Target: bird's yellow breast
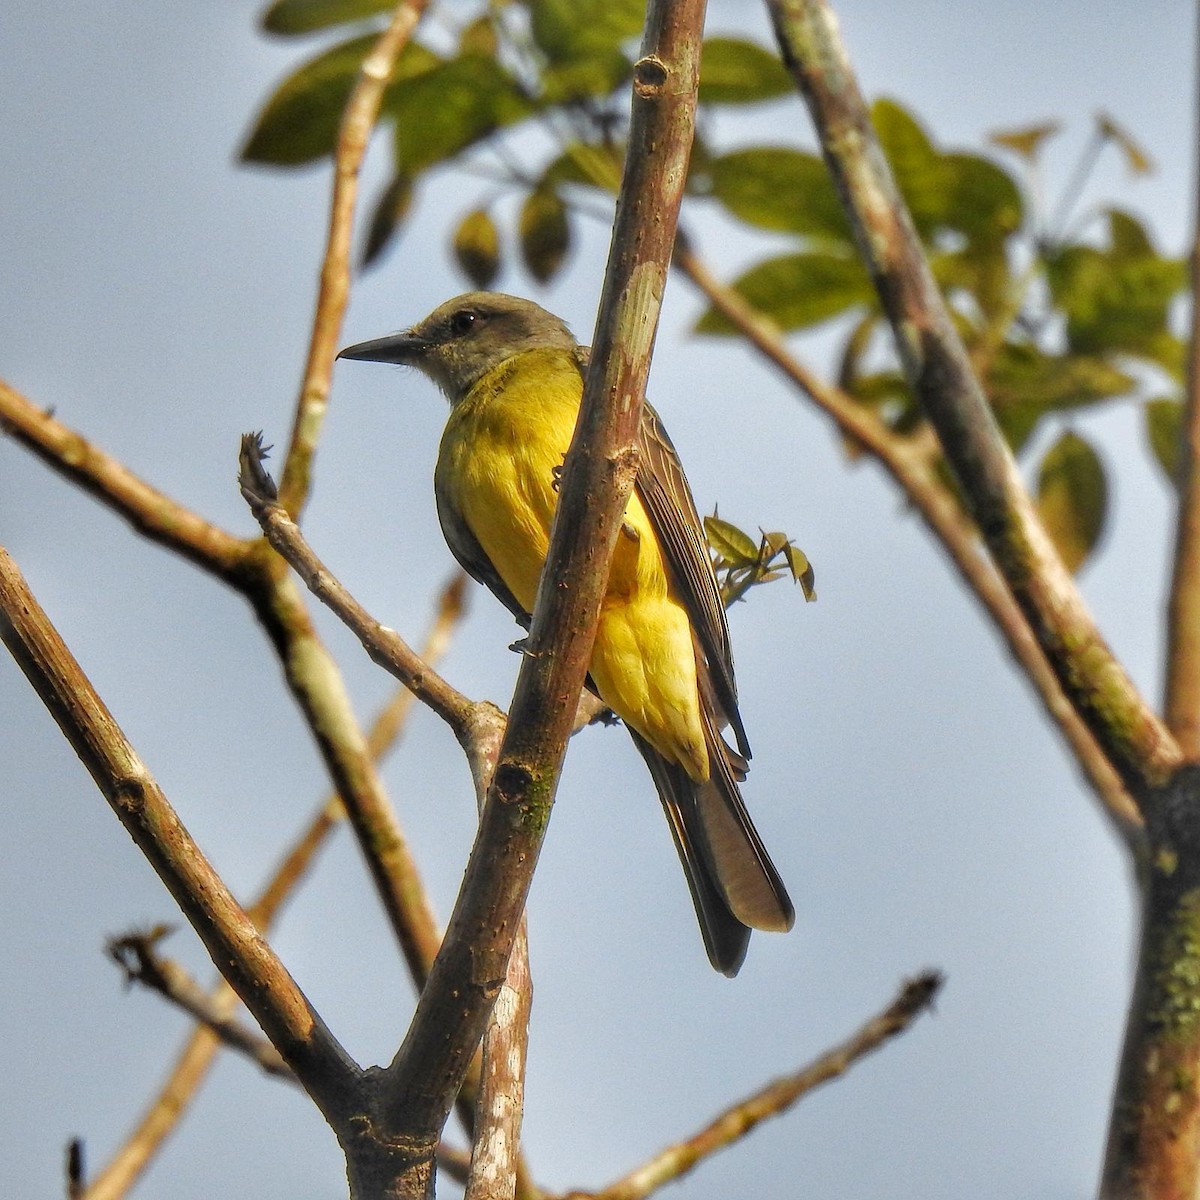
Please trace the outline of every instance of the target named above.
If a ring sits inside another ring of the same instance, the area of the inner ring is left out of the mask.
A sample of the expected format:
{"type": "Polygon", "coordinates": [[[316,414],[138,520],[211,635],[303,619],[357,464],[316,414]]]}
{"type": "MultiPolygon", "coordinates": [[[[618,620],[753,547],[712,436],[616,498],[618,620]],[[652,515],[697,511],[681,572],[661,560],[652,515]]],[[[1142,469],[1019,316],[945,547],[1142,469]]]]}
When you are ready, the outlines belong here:
{"type": "Polygon", "coordinates": [[[510,360],[488,374],[453,409],[442,438],[437,471],[439,486],[446,490],[509,589],[527,611],[532,610],[556,501],[554,479],[572,436],[580,397],[579,369],[558,353],[533,352],[510,360]]]}
{"type": "MultiPolygon", "coordinates": [[[[436,473],[439,489],[451,500],[501,578],[525,610],[532,613],[557,498],[556,478],[575,428],[583,382],[574,359],[562,351],[531,351],[506,361],[481,379],[453,409],[442,438],[436,473]]],[[[658,540],[636,491],[630,498],[616,548],[590,666],[592,678],[605,702],[667,758],[682,764],[695,779],[708,778],[708,760],[700,718],[694,649],[688,615],[674,592],[658,540]]]]}

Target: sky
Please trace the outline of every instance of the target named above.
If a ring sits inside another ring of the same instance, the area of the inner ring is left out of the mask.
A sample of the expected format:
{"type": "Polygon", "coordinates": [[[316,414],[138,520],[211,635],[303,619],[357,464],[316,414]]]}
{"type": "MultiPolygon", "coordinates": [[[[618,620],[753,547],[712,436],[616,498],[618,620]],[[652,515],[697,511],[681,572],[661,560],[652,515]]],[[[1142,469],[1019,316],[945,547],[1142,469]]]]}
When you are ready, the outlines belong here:
{"type": "MultiPolygon", "coordinates": [[[[756,593],[731,619],[744,717],[756,752],[746,800],[798,907],[789,936],[757,935],[735,982],[710,971],[649,778],[620,730],[592,729],[573,743],[529,908],[535,993],[525,1134],[534,1175],[548,1188],[596,1187],[703,1124],[722,1107],[844,1038],[925,966],[948,976],[933,1018],[686,1179],[679,1195],[1075,1199],[1095,1190],[1130,974],[1134,917],[1126,862],[1027,686],[889,484],[870,465],[848,465],[830,428],[742,348],[687,333],[702,306],[681,279],[668,287],[650,389],[686,465],[699,506],[749,527],[785,528],[816,566],[818,602],[781,583],[756,593]]],[[[286,173],[239,168],[234,155],[258,102],[308,47],[263,38],[251,4],[109,6],[8,0],[0,14],[0,376],[183,502],[239,534],[254,528],[234,484],[238,434],[252,428],[284,441],[302,361],[324,231],[328,169],[286,173]]],[[[325,791],[320,765],[245,604],[57,480],[11,441],[0,441],[0,537],[200,844],[239,894],[252,892],[325,791]]],[[[61,1196],[63,1146],[79,1134],[97,1166],[121,1140],[185,1034],[187,1022],[152,995],[127,989],[101,952],[105,937],[173,918],[172,906],[14,665],[0,659],[0,750],[8,809],[0,858],[0,1010],[8,1032],[0,1108],[0,1194],[61,1196]]],[[[1182,2],[995,4],[847,0],[836,7],[865,91],[911,104],[943,144],[979,149],[988,131],[1059,117],[1065,129],[1046,155],[1047,190],[1062,184],[1101,107],[1134,132],[1158,164],[1152,178],[1132,181],[1116,158],[1101,165],[1088,197],[1143,213],[1164,248],[1182,251],[1192,205],[1193,19],[1182,2]]],[[[305,531],[327,562],[375,614],[415,642],[452,564],[436,526],[429,479],[445,409],[429,384],[399,370],[339,365],[305,531]]],[[[135,1194],[144,1200],[252,1194],[264,1200],[344,1195],[341,1155],[303,1096],[228,1056],[135,1194]]],[[[330,1025],[360,1062],[389,1061],[413,1001],[351,839],[341,830],[271,940],[330,1025]]],[[[1147,695],[1158,697],[1170,496],[1146,453],[1135,409],[1118,404],[1074,422],[1098,442],[1115,484],[1114,523],[1080,585],[1107,637],[1147,695]]],[[[470,845],[474,800],[458,747],[431,715],[419,714],[384,774],[444,918],[470,845]]],[[[466,285],[447,263],[446,216],[467,208],[461,177],[430,187],[398,248],[354,289],[344,343],[403,327],[466,285]]],[[[508,614],[479,592],[444,671],[466,693],[507,703],[516,667],[508,614]]],[[[498,283],[533,295],[589,337],[606,249],[603,229],[589,228],[555,286],[541,291],[512,269],[498,283]]],[[[364,720],[391,691],[348,634],[322,612],[318,618],[364,720]]],[[[765,250],[700,210],[687,215],[701,248],[728,277],[765,250]]],[[[790,100],[730,128],[747,140],[812,144],[803,106],[790,100]]],[[[758,5],[729,0],[711,4],[709,30],[768,36],[758,5]]],[[[166,946],[205,979],[211,967],[184,928],[166,946]]],[[[826,369],[828,340],[797,338],[797,352],[826,369]]],[[[377,146],[366,175],[378,187],[386,159],[377,146]]]]}

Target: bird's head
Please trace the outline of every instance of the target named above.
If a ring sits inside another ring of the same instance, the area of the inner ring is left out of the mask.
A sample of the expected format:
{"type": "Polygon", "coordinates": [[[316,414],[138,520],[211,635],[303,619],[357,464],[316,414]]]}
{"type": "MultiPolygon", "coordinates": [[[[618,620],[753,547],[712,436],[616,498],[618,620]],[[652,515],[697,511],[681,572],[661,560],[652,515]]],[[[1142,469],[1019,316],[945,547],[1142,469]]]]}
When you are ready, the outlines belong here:
{"type": "Polygon", "coordinates": [[[562,349],[573,353],[578,345],[563,321],[530,300],[494,292],[470,292],[448,300],[411,328],[391,335],[347,347],[338,354],[340,358],[401,364],[416,367],[436,383],[453,403],[462,398],[481,377],[510,358],[529,350],[562,349]]]}

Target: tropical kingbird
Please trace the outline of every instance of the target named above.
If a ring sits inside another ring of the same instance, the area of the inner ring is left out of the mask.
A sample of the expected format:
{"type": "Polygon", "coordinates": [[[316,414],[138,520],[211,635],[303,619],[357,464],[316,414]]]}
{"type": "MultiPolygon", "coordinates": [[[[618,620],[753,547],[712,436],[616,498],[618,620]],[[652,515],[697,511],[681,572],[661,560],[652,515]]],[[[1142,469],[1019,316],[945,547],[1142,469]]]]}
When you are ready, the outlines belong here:
{"type": "MultiPolygon", "coordinates": [[[[732,977],[744,959],[751,927],[785,932],[794,923],[793,907],[744,806],[739,790],[750,752],[738,708],[727,621],[699,516],[673,445],[654,410],[646,404],[639,432],[637,477],[617,540],[590,663],[589,684],[628,728],[653,777],[686,874],[710,960],[717,969],[732,977]],[[720,731],[730,728],[738,749],[728,746],[720,731]]],[[[557,500],[558,476],[576,424],[588,356],[561,320],[531,301],[497,293],[474,292],[449,300],[409,330],[343,349],[338,357],[415,366],[437,384],[452,404],[434,474],[436,506],[446,543],[467,572],[490,589],[528,630],[557,500]]]]}

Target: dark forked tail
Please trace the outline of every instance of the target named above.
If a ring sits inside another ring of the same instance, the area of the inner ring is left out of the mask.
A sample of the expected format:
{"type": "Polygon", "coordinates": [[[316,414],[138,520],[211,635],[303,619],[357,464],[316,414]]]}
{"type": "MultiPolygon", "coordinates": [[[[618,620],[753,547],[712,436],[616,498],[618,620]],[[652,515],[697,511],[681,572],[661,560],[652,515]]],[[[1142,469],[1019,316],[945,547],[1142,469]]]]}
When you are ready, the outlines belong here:
{"type": "Polygon", "coordinates": [[[710,780],[697,784],[682,767],[667,760],[633,730],[629,732],[649,768],[665,810],[688,883],[710,961],[715,968],[730,977],[735,976],[744,959],[752,928],[786,932],[794,921],[794,911],[783,884],[753,826],[740,795],[737,776],[744,773],[744,760],[726,745],[709,721],[705,721],[710,763],[710,780]]]}

